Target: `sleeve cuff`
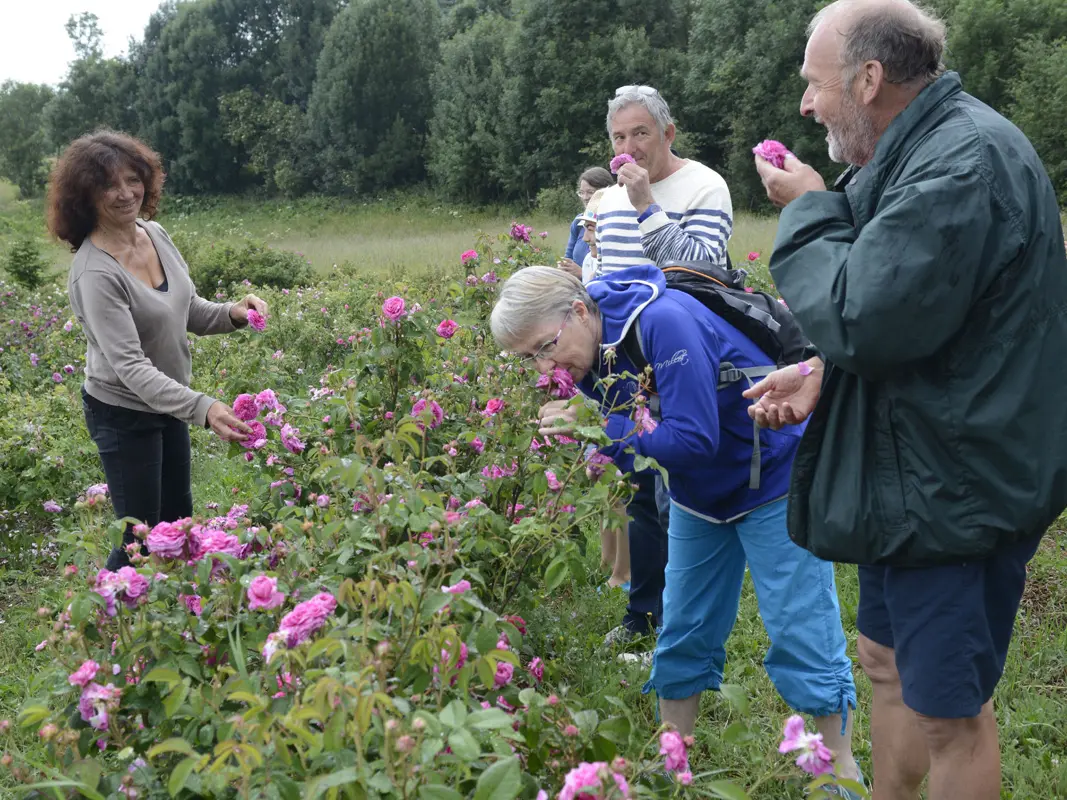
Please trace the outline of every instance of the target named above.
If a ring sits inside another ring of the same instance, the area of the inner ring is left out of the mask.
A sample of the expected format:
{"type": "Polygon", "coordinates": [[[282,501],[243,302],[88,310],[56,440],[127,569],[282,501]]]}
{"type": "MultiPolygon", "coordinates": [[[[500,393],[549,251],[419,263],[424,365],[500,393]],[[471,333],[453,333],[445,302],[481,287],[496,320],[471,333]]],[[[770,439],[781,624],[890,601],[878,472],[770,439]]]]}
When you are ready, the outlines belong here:
{"type": "Polygon", "coordinates": [[[658,230],[663,227],[671,221],[666,212],[661,210],[651,215],[643,221],[639,223],[639,229],[643,236],[658,230]]]}
{"type": "Polygon", "coordinates": [[[201,394],[194,409],[194,415],[191,422],[200,427],[207,427],[207,413],[210,408],[217,400],[205,394],[201,394]]]}

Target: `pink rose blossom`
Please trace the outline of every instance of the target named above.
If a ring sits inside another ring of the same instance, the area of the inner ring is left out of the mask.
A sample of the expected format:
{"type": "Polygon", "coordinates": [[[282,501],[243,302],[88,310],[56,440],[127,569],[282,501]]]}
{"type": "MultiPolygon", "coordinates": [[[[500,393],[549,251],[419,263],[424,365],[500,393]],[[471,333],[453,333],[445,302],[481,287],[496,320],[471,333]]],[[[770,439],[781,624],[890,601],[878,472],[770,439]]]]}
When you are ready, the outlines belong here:
{"type": "Polygon", "coordinates": [[[94,679],[99,669],[99,664],[92,660],[85,660],[77,670],[68,676],[68,682],[72,685],[80,686],[84,688],[94,679]]]}
{"type": "Polygon", "coordinates": [[[263,332],[266,327],[266,318],[256,310],[250,308],[247,313],[247,322],[250,328],[258,332],[263,332]]]}
{"type": "Polygon", "coordinates": [[[542,661],[539,657],[535,657],[531,662],[528,668],[528,670],[531,675],[537,682],[541,682],[543,680],[544,672],[544,666],[542,661]]]}
{"type": "Polygon", "coordinates": [[[281,429],[280,435],[284,447],[292,453],[297,454],[303,451],[306,446],[304,442],[300,440],[300,430],[287,423],[281,429]]]}
{"type": "Polygon", "coordinates": [[[264,575],[259,575],[250,582],[247,592],[249,604],[249,610],[271,610],[279,607],[284,603],[286,595],[277,589],[277,579],[264,575]]]}
{"type": "Polygon", "coordinates": [[[533,229],[529,226],[515,222],[511,228],[510,235],[515,241],[526,242],[528,243],[533,229]]]}
{"type": "Polygon", "coordinates": [[[254,401],[256,407],[258,411],[269,410],[277,410],[280,405],[274,392],[270,389],[264,389],[255,396],[254,401]]]}
{"type": "Polygon", "coordinates": [[[634,422],[638,424],[638,435],[640,436],[646,433],[652,433],[657,429],[658,424],[652,417],[647,406],[643,405],[637,407],[634,412],[633,417],[634,422]]]}
{"type": "Polygon", "coordinates": [[[612,174],[617,174],[623,165],[630,163],[636,163],[636,160],[630,154],[622,153],[612,158],[609,166],[612,174]]]}
{"type": "Polygon", "coordinates": [[[442,587],[442,590],[447,593],[457,595],[464,593],[472,588],[471,584],[468,580],[464,579],[454,585],[442,587]]]}
{"type": "MultiPolygon", "coordinates": [[[[247,423],[252,431],[245,439],[238,443],[243,447],[250,450],[258,450],[265,446],[267,442],[267,434],[266,429],[262,422],[253,419],[247,423]]],[[[253,455],[249,452],[248,456],[253,455]]]]}
{"type": "Polygon", "coordinates": [[[170,522],[159,522],[149,533],[147,539],[148,548],[150,553],[164,559],[174,559],[181,558],[187,554],[187,549],[188,538],[186,530],[170,522]]]}
{"type": "Polygon", "coordinates": [[[439,323],[436,329],[437,335],[445,339],[450,339],[455,333],[459,326],[452,319],[445,319],[439,323]]]}
{"type": "Polygon", "coordinates": [[[556,474],[551,470],[546,470],[544,474],[548,483],[548,489],[554,492],[558,492],[563,489],[563,485],[557,478],[556,474]]]}
{"type": "Polygon", "coordinates": [[[240,559],[242,555],[242,546],[237,536],[218,529],[207,529],[200,534],[195,556],[197,560],[212,554],[220,554],[229,555],[240,559]]]}
{"type": "Polygon", "coordinates": [[[665,756],[665,769],[674,772],[688,770],[687,749],[682,737],[677,731],[666,731],[660,735],[660,754],[665,756]]]}
{"type": "Polygon", "coordinates": [[[476,453],[481,454],[483,453],[485,445],[477,436],[470,442],[470,446],[476,453]]]}
{"type": "Polygon", "coordinates": [[[43,503],[42,506],[43,510],[49,513],[58,513],[62,512],[63,508],[58,503],[53,500],[50,500],[43,503]]]}
{"type": "Polygon", "coordinates": [[[246,422],[255,419],[259,412],[255,398],[250,394],[244,393],[237,396],[233,403],[233,409],[236,416],[241,420],[246,422]]]}
{"type": "Polygon", "coordinates": [[[606,762],[583,762],[565,776],[564,786],[557,796],[557,800],[597,800],[608,797],[612,782],[624,798],[629,797],[629,788],[624,776],[612,770],[606,762]]]}
{"type": "Polygon", "coordinates": [[[438,403],[433,400],[428,401],[424,398],[420,398],[413,406],[411,412],[411,416],[416,417],[421,416],[426,409],[429,408],[432,418],[430,425],[431,429],[438,427],[443,422],[444,416],[443,411],[438,403]]]}
{"type": "Polygon", "coordinates": [[[783,740],[778,747],[780,754],[800,750],[800,754],[796,761],[796,765],[805,772],[817,776],[833,771],[833,753],[824,745],[822,734],[817,733],[811,734],[806,731],[803,718],[798,715],[792,715],[787,720],[784,727],[783,740]]]}
{"type": "Polygon", "coordinates": [[[770,163],[778,169],[783,169],[786,158],[794,155],[781,143],[774,140],[767,139],[759,143],[752,151],[756,155],[762,158],[770,163]]]}
{"type": "Polygon", "coordinates": [[[493,416],[501,411],[505,403],[499,398],[491,398],[486,404],[486,409],[481,413],[485,416],[493,416]]]}
{"type": "Polygon", "coordinates": [[[463,252],[461,255],[461,263],[465,266],[471,262],[478,259],[478,254],[474,249],[463,252]]]}
{"type": "Polygon", "coordinates": [[[121,697],[122,689],[109,684],[105,686],[95,683],[91,683],[84,687],[79,702],[79,710],[82,720],[89,723],[92,728],[105,731],[109,729],[109,714],[118,709],[118,702],[121,697]]]}
{"type": "Polygon", "coordinates": [[[399,320],[405,314],[405,302],[402,297],[394,296],[384,301],[382,308],[382,312],[385,317],[395,322],[399,320]]]}
{"type": "Polygon", "coordinates": [[[542,374],[536,384],[537,388],[547,389],[551,396],[561,399],[568,399],[577,395],[573,378],[568,371],[557,367],[553,369],[551,373],[542,374]]]}
{"type": "Polygon", "coordinates": [[[495,675],[493,688],[498,689],[510,684],[513,678],[514,669],[514,665],[505,661],[501,661],[497,666],[495,675]]]}
{"type": "Polygon", "coordinates": [[[761,257],[761,253],[757,251],[753,251],[747,254],[747,259],[749,262],[753,262],[757,260],[761,257]]]}
{"type": "Polygon", "coordinates": [[[180,594],[178,598],[179,602],[183,604],[190,613],[197,617],[201,616],[202,610],[202,598],[198,595],[190,595],[180,594]]]}
{"type": "Polygon", "coordinates": [[[64,325],[63,327],[64,331],[70,333],[73,329],[73,322],[68,320],[64,325]]]}
{"type": "Polygon", "coordinates": [[[321,628],[337,606],[337,600],[333,595],[323,592],[308,600],[299,604],[281,620],[278,632],[284,639],[287,648],[293,648],[304,642],[314,633],[321,628]]]}

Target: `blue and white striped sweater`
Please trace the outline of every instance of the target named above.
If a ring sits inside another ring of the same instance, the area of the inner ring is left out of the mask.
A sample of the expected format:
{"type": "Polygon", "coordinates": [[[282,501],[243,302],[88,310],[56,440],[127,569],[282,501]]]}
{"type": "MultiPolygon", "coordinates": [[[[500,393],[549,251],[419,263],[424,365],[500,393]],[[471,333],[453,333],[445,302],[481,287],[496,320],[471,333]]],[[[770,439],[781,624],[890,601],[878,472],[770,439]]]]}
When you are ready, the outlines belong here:
{"type": "Polygon", "coordinates": [[[682,260],[706,260],[725,265],[727,243],[732,232],[732,208],[728,188],[720,176],[702,164],[690,161],[677,172],[652,186],[653,199],[665,210],[652,215],[641,223],[623,187],[613,187],[604,194],[598,211],[597,234],[601,266],[599,275],[633,266],[651,263],[661,264],[682,260]]]}

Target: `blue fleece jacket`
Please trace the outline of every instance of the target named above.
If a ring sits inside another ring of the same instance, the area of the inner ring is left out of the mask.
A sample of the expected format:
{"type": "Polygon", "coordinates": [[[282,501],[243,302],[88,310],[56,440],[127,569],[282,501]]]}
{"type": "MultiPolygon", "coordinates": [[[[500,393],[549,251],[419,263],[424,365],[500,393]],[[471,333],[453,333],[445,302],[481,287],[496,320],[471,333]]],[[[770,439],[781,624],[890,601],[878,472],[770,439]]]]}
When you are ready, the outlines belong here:
{"type": "Polygon", "coordinates": [[[753,448],[753,423],[746,411],[751,402],[743,397],[744,381],[717,390],[720,363],[729,362],[738,368],[766,365],[773,363],[750,340],[690,295],[667,287],[662,271],[653,265],[626,268],[591,282],[586,288],[599,308],[603,329],[602,348],[615,347],[617,360],[611,369],[603,361],[577,385],[584,394],[600,402],[607,419],[606,433],[617,442],[602,449],[624,473],[633,470],[634,453],[653,458],[668,471],[670,497],[685,509],[715,521],[729,521],[787,494],[793,458],[803,432],[803,426],[761,431],[761,488],[749,489],[750,464],[753,448]],[[629,402],[638,387],[634,380],[619,381],[606,391],[596,383],[610,372],[638,372],[621,347],[626,332],[638,317],[643,353],[653,367],[662,416],[655,431],[638,436],[628,411],[611,413],[612,407],[629,402]]]}
{"type": "Polygon", "coordinates": [[[571,223],[569,238],[565,253],[565,257],[574,260],[580,267],[586,257],[589,253],[589,247],[584,240],[584,227],[580,225],[577,217],[571,223]]]}

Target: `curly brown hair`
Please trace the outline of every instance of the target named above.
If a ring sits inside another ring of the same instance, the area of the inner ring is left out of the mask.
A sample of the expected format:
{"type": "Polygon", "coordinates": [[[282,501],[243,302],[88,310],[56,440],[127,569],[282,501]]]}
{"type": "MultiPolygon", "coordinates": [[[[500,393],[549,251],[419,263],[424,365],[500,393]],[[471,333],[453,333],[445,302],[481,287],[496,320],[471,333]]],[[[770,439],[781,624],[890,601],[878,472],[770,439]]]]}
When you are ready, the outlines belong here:
{"type": "Polygon", "coordinates": [[[124,133],[108,130],[100,130],[79,138],[70,144],[52,169],[47,201],[48,228],[56,238],[69,244],[75,252],[97,225],[96,199],[106,188],[117,170],[127,166],[134,169],[146,189],[139,216],[150,221],[157,212],[165,177],[160,156],[143,142],[124,133]]]}

